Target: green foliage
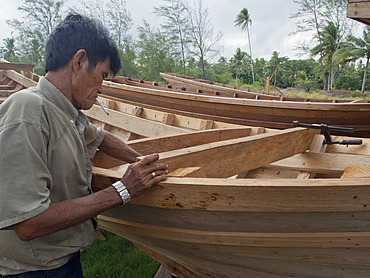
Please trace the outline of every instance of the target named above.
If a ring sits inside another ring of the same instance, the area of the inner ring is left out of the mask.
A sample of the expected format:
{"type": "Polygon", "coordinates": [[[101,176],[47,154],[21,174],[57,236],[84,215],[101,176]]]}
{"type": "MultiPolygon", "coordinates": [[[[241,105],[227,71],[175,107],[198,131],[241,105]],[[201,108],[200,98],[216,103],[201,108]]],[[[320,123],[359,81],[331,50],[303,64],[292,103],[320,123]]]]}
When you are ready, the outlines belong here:
{"type": "MultiPolygon", "coordinates": [[[[248,9],[244,8],[243,8],[237,16],[236,20],[234,21],[235,25],[236,26],[240,26],[242,30],[247,30],[248,39],[249,45],[249,52],[251,60],[253,60],[252,50],[251,45],[249,30],[249,25],[253,24],[252,23],[251,17],[248,11],[248,9]]],[[[255,86],[255,78],[253,66],[253,61],[250,62],[253,83],[255,86]]]]}
{"type": "Polygon", "coordinates": [[[157,29],[151,28],[148,22],[144,21],[144,26],[138,27],[139,35],[139,40],[137,46],[139,49],[138,59],[138,63],[140,68],[140,78],[148,80],[157,81],[161,80],[159,73],[162,72],[166,72],[177,71],[179,65],[176,61],[175,56],[169,43],[168,44],[168,39],[161,31],[157,29]]]}
{"type": "Polygon", "coordinates": [[[281,84],[280,77],[282,75],[281,71],[283,70],[282,65],[289,59],[286,57],[279,57],[279,53],[276,51],[275,50],[272,54],[272,57],[270,61],[268,62],[267,67],[267,72],[272,80],[273,80],[273,84],[276,86],[279,86],[281,84]]]}
{"type": "MultiPolygon", "coordinates": [[[[238,47],[230,59],[223,57],[211,63],[218,53],[218,42],[222,35],[213,33],[213,27],[208,18],[208,9],[202,6],[202,0],[195,1],[193,7],[184,4],[183,0],[163,0],[164,4],[154,8],[154,12],[163,20],[160,29],[153,28],[146,21],[138,28],[139,36],[136,42],[129,32],[133,24],[130,12],[126,8],[126,0],[95,0],[87,4],[81,1],[82,5],[77,11],[97,18],[102,21],[111,33],[119,48],[123,66],[119,74],[124,76],[162,82],[159,72],[174,72],[227,84],[242,86],[253,84],[264,89],[265,80],[262,75],[270,77],[270,82],[282,88],[295,87],[311,91],[326,88],[361,90],[370,90],[370,83],[365,79],[370,55],[370,27],[366,28],[362,37],[344,36],[346,32],[352,30],[344,17],[346,0],[317,0],[313,1],[293,0],[299,7],[299,11],[292,17],[300,20],[296,32],[315,31],[315,45],[311,52],[319,59],[291,60],[286,57],[280,57],[278,51],[274,52],[269,61],[262,58],[253,59],[250,44],[249,55],[238,47]]],[[[64,0],[22,0],[22,4],[18,8],[24,15],[22,20],[13,19],[7,22],[17,31],[16,36],[4,39],[1,48],[2,55],[11,62],[30,63],[36,64],[34,72],[43,75],[43,51],[46,39],[51,30],[61,19],[64,0]]],[[[243,30],[247,30],[249,39],[249,27],[252,22],[248,9],[244,8],[238,14],[234,23],[243,30]]]]}
{"type": "Polygon", "coordinates": [[[91,245],[87,247],[81,255],[81,261],[85,278],[107,277],[112,278],[153,278],[159,267],[159,264],[129,241],[123,238],[108,232],[105,233],[107,240],[105,241],[101,241],[97,240],[91,245]]]}
{"type": "Polygon", "coordinates": [[[131,42],[130,40],[125,43],[124,50],[120,50],[121,61],[122,63],[122,67],[118,74],[119,75],[134,78],[138,78],[139,76],[139,70],[138,66],[136,62],[137,57],[136,52],[136,48],[132,41],[131,42]]]}
{"type": "Polygon", "coordinates": [[[22,22],[17,19],[8,20],[7,23],[17,31],[16,41],[18,44],[18,49],[20,53],[20,61],[35,64],[40,68],[43,68],[44,64],[43,58],[44,54],[44,48],[48,37],[52,31],[61,20],[61,9],[64,3],[63,0],[58,1],[54,0],[23,0],[22,5],[16,8],[24,14],[22,22]]]}
{"type": "Polygon", "coordinates": [[[192,9],[191,7],[187,8],[188,16],[191,28],[191,37],[193,46],[191,52],[191,54],[195,56],[199,62],[198,65],[202,73],[202,78],[207,79],[207,64],[208,66],[207,58],[209,61],[215,58],[219,53],[219,49],[217,46],[223,34],[220,32],[215,35],[213,30],[213,26],[208,18],[209,12],[207,8],[203,8],[202,0],[198,0],[197,2],[194,2],[194,6],[192,9]]]}
{"type": "Polygon", "coordinates": [[[240,74],[244,69],[245,68],[245,64],[244,63],[245,59],[244,59],[247,54],[244,52],[242,52],[240,48],[237,48],[236,52],[232,58],[230,60],[230,64],[231,70],[236,71],[235,78],[235,86],[237,86],[238,81],[240,74]]]}
{"type": "Polygon", "coordinates": [[[181,63],[183,70],[183,74],[186,74],[186,59],[189,54],[189,47],[191,42],[191,25],[190,27],[189,17],[187,17],[188,11],[188,7],[180,0],[164,0],[168,5],[162,5],[158,7],[154,7],[154,11],[158,16],[166,19],[165,23],[160,24],[162,28],[170,38],[169,43],[173,49],[174,54],[181,63]]]}

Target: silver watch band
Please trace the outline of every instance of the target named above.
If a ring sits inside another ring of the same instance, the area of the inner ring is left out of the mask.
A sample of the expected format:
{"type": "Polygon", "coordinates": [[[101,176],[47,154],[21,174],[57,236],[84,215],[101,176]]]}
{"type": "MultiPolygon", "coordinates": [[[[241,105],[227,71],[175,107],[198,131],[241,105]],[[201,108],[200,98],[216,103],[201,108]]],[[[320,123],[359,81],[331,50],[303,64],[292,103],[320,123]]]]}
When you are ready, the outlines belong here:
{"type": "Polygon", "coordinates": [[[118,181],[112,184],[112,186],[115,187],[115,188],[119,194],[123,202],[121,205],[124,205],[128,203],[131,199],[130,195],[126,187],[121,181],[118,181]]]}

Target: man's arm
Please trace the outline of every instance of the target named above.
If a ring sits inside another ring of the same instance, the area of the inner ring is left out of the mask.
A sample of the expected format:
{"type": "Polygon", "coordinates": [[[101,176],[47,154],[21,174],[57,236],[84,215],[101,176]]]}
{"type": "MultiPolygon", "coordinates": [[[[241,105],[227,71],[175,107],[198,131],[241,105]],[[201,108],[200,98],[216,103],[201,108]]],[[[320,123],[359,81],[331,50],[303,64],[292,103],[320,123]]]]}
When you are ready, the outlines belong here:
{"type": "MultiPolygon", "coordinates": [[[[107,209],[115,205],[122,203],[122,199],[114,187],[111,186],[105,189],[87,196],[75,199],[50,204],[49,208],[40,214],[27,220],[14,225],[13,228],[17,235],[22,240],[29,240],[55,232],[72,226],[87,220],[107,209]]],[[[158,154],[152,154],[145,157],[138,162],[131,164],[121,180],[129,192],[131,198],[136,197],[155,184],[166,179],[166,175],[168,166],[163,163],[154,163],[159,158],[158,154]],[[155,177],[151,174],[154,172],[156,173],[155,177]]]]}
{"type": "Polygon", "coordinates": [[[136,161],[136,157],[138,157],[142,155],[129,146],[119,138],[113,134],[109,132],[106,131],[105,134],[104,138],[99,148],[101,150],[108,155],[114,158],[125,161],[126,162],[132,163],[136,161]]]}

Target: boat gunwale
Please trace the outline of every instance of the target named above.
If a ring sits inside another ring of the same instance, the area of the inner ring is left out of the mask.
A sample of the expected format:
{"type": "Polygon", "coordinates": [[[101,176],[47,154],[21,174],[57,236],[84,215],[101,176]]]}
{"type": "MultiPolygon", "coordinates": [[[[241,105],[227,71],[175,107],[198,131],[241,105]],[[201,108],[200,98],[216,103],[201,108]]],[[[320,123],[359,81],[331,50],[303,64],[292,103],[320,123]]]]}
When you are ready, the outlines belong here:
{"type": "Polygon", "coordinates": [[[328,103],[306,102],[284,101],[285,102],[274,100],[264,100],[246,99],[227,97],[216,97],[205,95],[200,95],[193,93],[171,92],[158,89],[138,87],[133,86],[110,81],[103,81],[103,95],[105,90],[109,89],[128,90],[149,95],[158,95],[165,97],[184,99],[191,101],[201,101],[211,103],[218,103],[228,105],[257,106],[267,108],[290,109],[305,110],[309,109],[322,110],[330,110],[334,111],[338,110],[348,112],[363,112],[370,111],[370,103],[328,103]]]}

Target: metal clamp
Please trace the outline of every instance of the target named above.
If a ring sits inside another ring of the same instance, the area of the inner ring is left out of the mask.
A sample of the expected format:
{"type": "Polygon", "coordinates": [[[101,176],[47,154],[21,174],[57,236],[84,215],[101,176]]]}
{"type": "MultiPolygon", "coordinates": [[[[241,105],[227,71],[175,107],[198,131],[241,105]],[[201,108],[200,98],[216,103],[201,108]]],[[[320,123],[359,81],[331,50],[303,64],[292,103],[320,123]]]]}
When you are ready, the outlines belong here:
{"type": "Polygon", "coordinates": [[[360,145],[364,142],[360,139],[342,140],[336,141],[332,141],[331,139],[330,130],[335,131],[339,131],[352,133],[354,132],[352,128],[329,126],[326,124],[319,124],[321,125],[315,124],[310,124],[300,123],[297,121],[293,121],[293,126],[296,127],[303,127],[316,129],[320,129],[325,138],[324,144],[330,145],[334,144],[347,145],[360,145]]]}

